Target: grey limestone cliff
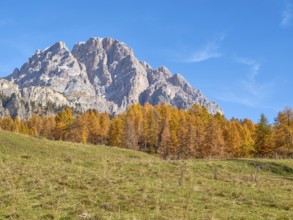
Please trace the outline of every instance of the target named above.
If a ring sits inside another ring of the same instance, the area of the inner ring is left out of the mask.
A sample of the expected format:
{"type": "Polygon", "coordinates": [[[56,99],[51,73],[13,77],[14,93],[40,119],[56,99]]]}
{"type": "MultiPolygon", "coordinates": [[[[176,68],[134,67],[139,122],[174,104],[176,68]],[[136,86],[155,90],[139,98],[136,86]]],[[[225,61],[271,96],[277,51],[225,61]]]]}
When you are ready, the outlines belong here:
{"type": "MultiPolygon", "coordinates": [[[[192,87],[181,75],[177,73],[173,75],[166,67],[161,67],[154,69],[144,61],[139,61],[135,56],[132,50],[123,43],[112,38],[91,38],[86,42],[80,42],[75,45],[71,52],[66,46],[64,42],[59,42],[44,50],[37,50],[20,69],[15,69],[12,74],[0,80],[0,115],[10,114],[14,116],[25,117],[30,117],[38,105],[39,109],[46,109],[50,103],[56,107],[69,106],[79,111],[84,111],[88,109],[95,109],[113,114],[121,113],[134,103],[139,103],[143,104],[148,102],[154,105],[164,102],[180,108],[186,109],[197,103],[207,108],[211,114],[222,113],[222,111],[216,103],[208,100],[200,91],[192,87]]],[[[41,111],[43,114],[47,111],[41,111]]]]}

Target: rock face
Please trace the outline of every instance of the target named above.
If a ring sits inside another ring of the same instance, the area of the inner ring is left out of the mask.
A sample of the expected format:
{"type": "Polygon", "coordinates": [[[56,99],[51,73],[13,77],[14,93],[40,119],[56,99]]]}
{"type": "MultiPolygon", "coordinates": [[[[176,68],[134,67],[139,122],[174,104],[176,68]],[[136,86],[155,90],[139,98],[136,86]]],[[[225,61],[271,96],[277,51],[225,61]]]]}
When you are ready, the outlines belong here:
{"type": "MultiPolygon", "coordinates": [[[[208,108],[210,113],[214,114],[222,111],[217,104],[206,99],[199,90],[194,88],[179,74],[172,75],[166,67],[161,67],[154,69],[148,64],[137,59],[134,55],[133,51],[123,43],[111,38],[91,38],[86,42],[82,42],[75,44],[71,52],[63,42],[59,42],[44,50],[37,50],[35,54],[19,69],[15,69],[13,73],[4,79],[0,79],[0,115],[12,114],[14,116],[18,115],[20,118],[29,117],[35,112],[39,112],[53,105],[57,109],[63,106],[68,106],[72,107],[78,111],[84,111],[91,108],[104,112],[115,114],[123,112],[131,105],[138,102],[142,104],[148,102],[154,105],[164,102],[180,108],[186,109],[197,103],[208,108]]],[[[54,108],[50,111],[42,111],[42,113],[54,113],[54,108]]]]}

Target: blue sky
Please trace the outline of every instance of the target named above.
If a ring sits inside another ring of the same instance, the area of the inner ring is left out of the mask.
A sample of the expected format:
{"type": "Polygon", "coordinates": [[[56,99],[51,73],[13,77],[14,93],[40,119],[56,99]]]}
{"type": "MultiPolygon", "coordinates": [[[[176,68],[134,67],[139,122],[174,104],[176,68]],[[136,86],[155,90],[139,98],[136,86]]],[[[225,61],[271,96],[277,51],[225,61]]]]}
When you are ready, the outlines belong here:
{"type": "Polygon", "coordinates": [[[85,41],[91,37],[113,37],[124,42],[133,49],[137,57],[141,60],[145,60],[155,68],[162,65],[166,66],[174,73],[179,72],[195,87],[201,90],[209,99],[214,100],[223,108],[226,117],[249,118],[258,122],[259,116],[263,112],[272,123],[278,112],[287,106],[293,107],[293,0],[182,0],[178,1],[162,0],[137,1],[133,0],[105,0],[101,1],[97,0],[49,0],[28,0],[24,1],[10,0],[1,2],[0,13],[0,77],[10,74],[14,68],[19,67],[38,49],[43,49],[58,41],[64,41],[70,49],[77,41],[85,41]]]}

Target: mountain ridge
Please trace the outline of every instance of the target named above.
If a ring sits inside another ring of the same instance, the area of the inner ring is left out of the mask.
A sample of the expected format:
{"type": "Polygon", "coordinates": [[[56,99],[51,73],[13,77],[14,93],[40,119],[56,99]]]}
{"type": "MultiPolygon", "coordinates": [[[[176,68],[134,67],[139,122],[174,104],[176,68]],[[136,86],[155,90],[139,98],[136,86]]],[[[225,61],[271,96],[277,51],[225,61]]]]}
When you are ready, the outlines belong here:
{"type": "Polygon", "coordinates": [[[77,42],[70,51],[62,40],[43,50],[37,50],[20,69],[16,68],[13,73],[4,78],[0,79],[0,93],[9,98],[13,92],[16,96],[12,103],[0,103],[0,115],[11,114],[12,111],[21,118],[29,118],[34,112],[30,102],[36,102],[41,108],[45,108],[49,101],[60,107],[65,105],[73,108],[79,111],[84,111],[88,109],[96,109],[103,112],[108,112],[112,114],[118,114],[124,111],[131,105],[135,103],[143,104],[147,102],[154,105],[164,102],[173,106],[186,109],[197,103],[206,107],[211,114],[224,113],[216,103],[207,99],[199,90],[192,87],[179,73],[173,74],[164,66],[153,69],[147,62],[138,60],[135,56],[133,50],[124,43],[112,38],[90,38],[87,42],[77,42]],[[11,106],[18,106],[19,109],[11,109],[11,106]]]}

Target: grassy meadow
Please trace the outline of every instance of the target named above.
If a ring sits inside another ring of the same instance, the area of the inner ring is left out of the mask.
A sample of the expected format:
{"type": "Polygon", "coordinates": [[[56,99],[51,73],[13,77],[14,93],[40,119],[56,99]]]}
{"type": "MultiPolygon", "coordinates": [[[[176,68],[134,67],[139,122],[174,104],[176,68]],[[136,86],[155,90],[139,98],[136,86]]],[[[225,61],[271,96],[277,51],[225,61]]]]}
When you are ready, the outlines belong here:
{"type": "Polygon", "coordinates": [[[289,219],[293,219],[293,160],[248,159],[222,160],[202,160],[166,161],[151,155],[119,148],[53,141],[0,131],[0,219],[127,219],[289,219]]]}

